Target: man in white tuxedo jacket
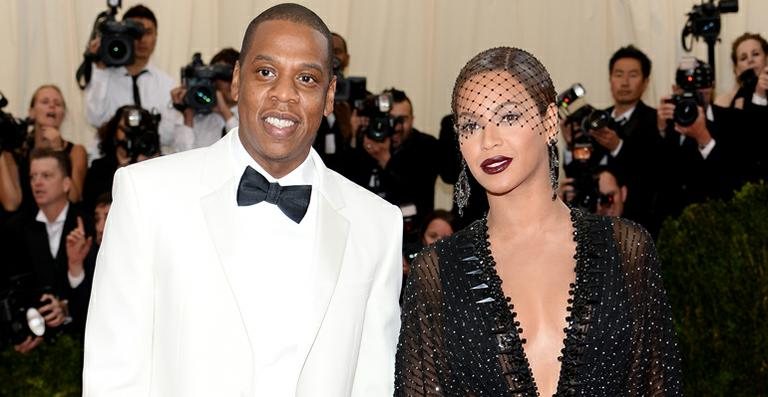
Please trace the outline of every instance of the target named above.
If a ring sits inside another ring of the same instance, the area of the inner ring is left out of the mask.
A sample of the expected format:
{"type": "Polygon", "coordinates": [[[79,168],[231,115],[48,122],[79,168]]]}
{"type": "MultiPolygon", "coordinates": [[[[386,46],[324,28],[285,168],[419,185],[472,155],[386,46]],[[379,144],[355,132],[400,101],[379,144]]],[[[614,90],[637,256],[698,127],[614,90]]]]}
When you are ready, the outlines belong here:
{"type": "Polygon", "coordinates": [[[212,146],[143,162],[120,170],[115,176],[114,197],[97,263],[86,331],[84,381],[84,396],[387,396],[393,395],[394,359],[400,322],[398,300],[401,277],[402,218],[398,209],[326,168],[311,147],[322,118],[332,112],[335,83],[331,70],[331,35],[323,21],[309,9],[292,4],[281,4],[264,12],[249,24],[233,79],[233,96],[239,101],[240,125],[212,146]]]}

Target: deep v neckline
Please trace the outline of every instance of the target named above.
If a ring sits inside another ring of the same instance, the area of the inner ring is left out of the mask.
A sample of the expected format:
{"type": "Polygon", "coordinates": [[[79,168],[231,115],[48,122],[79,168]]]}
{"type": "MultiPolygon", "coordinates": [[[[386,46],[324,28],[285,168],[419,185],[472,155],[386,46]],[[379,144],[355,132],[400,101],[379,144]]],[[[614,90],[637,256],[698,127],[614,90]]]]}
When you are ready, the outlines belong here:
{"type": "MultiPolygon", "coordinates": [[[[571,367],[576,357],[569,357],[568,353],[578,350],[572,343],[583,340],[583,334],[580,339],[574,335],[577,331],[585,331],[584,327],[574,324],[575,320],[572,314],[576,295],[582,284],[581,274],[585,266],[582,255],[584,244],[582,236],[587,235],[580,222],[583,215],[578,209],[571,209],[570,217],[573,234],[573,240],[576,244],[574,257],[575,261],[575,281],[569,284],[568,298],[566,304],[566,326],[560,352],[563,353],[556,358],[561,364],[559,370],[554,396],[561,395],[567,387],[565,375],[574,371],[571,367]]],[[[486,217],[482,219],[480,231],[484,243],[480,250],[480,256],[486,258],[482,262],[486,264],[486,269],[492,280],[496,295],[504,299],[499,302],[511,321],[511,327],[504,327],[510,330],[505,336],[515,345],[519,346],[519,350],[516,355],[518,363],[522,365],[525,378],[529,379],[530,383],[526,389],[530,390],[531,394],[539,397],[540,393],[536,380],[533,376],[531,365],[524,348],[526,340],[521,337],[523,329],[511,298],[504,293],[501,286],[502,282],[496,270],[496,264],[490,248],[490,241],[486,217]]],[[[500,354],[506,354],[503,344],[499,342],[500,354]]]]}

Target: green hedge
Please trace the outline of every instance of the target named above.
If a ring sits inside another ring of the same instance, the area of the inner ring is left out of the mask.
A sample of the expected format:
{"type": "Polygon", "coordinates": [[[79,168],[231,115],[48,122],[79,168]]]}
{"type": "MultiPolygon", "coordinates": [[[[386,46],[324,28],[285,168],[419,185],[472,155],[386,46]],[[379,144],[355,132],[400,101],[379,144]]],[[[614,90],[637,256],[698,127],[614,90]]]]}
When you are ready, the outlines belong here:
{"type": "Polygon", "coordinates": [[[23,355],[14,351],[12,347],[0,352],[0,396],[49,397],[81,396],[82,358],[83,352],[81,342],[71,337],[64,335],[45,342],[30,352],[23,355]]]}
{"type": "Polygon", "coordinates": [[[768,186],[762,183],[745,185],[730,202],[714,201],[690,206],[676,219],[667,220],[662,229],[658,244],[664,275],[682,351],[686,396],[768,396],[768,186]]]}

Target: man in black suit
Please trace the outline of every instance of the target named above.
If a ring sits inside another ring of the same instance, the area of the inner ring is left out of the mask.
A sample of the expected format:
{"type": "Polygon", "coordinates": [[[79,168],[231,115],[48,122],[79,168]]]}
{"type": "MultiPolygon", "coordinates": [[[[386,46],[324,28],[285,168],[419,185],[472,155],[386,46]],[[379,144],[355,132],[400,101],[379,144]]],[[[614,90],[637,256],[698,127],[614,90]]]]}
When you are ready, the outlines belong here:
{"type": "MultiPolygon", "coordinates": [[[[83,317],[84,313],[69,310],[69,302],[73,303],[72,307],[83,307],[78,301],[82,295],[79,290],[85,278],[83,263],[69,263],[67,252],[73,253],[77,257],[81,253],[87,253],[92,240],[85,231],[85,225],[90,225],[76,207],[69,203],[67,195],[71,185],[71,164],[66,154],[45,149],[39,149],[32,152],[30,159],[30,181],[35,202],[39,210],[22,212],[10,220],[5,231],[6,236],[1,240],[5,245],[2,251],[6,256],[5,270],[9,278],[28,274],[30,282],[26,287],[41,291],[39,312],[45,317],[46,327],[58,330],[74,328],[69,324],[83,317]],[[83,239],[80,244],[69,243],[67,237],[75,229],[82,231],[83,239]]],[[[29,337],[16,347],[16,351],[25,352],[31,350],[42,342],[42,337],[29,337]]]]}
{"type": "Polygon", "coordinates": [[[593,156],[602,165],[609,165],[625,175],[626,185],[632,193],[628,198],[623,215],[642,224],[654,235],[659,231],[660,219],[657,210],[658,190],[655,186],[661,170],[661,164],[653,159],[662,151],[662,141],[657,125],[657,113],[655,109],[646,105],[641,99],[648,85],[651,71],[651,61],[643,52],[631,45],[616,50],[609,62],[610,84],[614,105],[606,109],[615,122],[612,127],[605,127],[591,132],[592,136],[597,144],[593,156]]]}

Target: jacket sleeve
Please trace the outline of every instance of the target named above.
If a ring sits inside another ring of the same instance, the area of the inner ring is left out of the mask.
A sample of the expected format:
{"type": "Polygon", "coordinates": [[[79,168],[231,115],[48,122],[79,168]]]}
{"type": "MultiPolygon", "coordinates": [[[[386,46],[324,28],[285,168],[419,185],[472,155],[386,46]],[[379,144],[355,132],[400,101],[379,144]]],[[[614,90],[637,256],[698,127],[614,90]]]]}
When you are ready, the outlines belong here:
{"type": "Polygon", "coordinates": [[[140,199],[130,174],[130,169],[121,169],[116,173],[113,191],[114,200],[109,215],[96,266],[86,328],[83,386],[83,396],[137,396],[149,394],[151,371],[154,287],[151,231],[144,220],[150,217],[142,211],[140,199]]]}
{"type": "Polygon", "coordinates": [[[378,266],[366,307],[360,348],[352,393],[353,396],[392,396],[394,384],[394,371],[397,340],[400,327],[400,312],[398,302],[402,278],[402,217],[397,207],[389,207],[392,209],[387,223],[390,229],[387,234],[388,242],[385,254],[378,266]]]}

